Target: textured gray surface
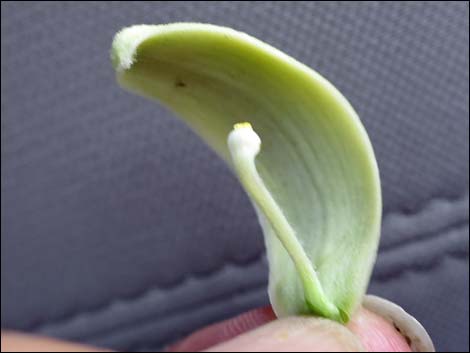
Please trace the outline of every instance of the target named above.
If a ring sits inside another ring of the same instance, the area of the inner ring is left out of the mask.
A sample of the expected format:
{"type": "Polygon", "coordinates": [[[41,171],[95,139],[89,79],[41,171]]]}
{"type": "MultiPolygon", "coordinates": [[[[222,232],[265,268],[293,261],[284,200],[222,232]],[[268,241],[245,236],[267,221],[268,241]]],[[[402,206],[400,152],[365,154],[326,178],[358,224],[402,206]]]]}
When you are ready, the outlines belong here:
{"type": "Polygon", "coordinates": [[[439,350],[468,350],[468,322],[469,48],[468,3],[377,4],[253,3],[123,3],[117,4],[1,3],[1,232],[1,313],[2,327],[24,329],[124,349],[154,349],[201,326],[265,303],[266,265],[264,261],[262,237],[249,202],[225,166],[188,129],[159,106],[124,92],[116,85],[107,54],[114,33],[124,26],[136,23],[162,23],[178,21],[208,22],[237,28],[278,47],[326,76],[347,96],[360,115],[372,139],[381,172],[384,197],[384,221],[381,251],[370,291],[392,299],[412,313],[429,329],[439,350]]]}

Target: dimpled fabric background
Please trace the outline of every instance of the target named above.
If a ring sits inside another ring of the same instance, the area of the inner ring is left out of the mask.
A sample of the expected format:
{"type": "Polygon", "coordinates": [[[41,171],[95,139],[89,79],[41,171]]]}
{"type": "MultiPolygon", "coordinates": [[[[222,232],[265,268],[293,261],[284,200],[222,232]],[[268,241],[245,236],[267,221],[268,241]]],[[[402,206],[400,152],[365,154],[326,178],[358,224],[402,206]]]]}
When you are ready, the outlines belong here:
{"type": "Polygon", "coordinates": [[[37,332],[124,350],[155,350],[197,328],[269,302],[266,293],[267,268],[260,229],[246,196],[226,167],[188,128],[158,105],[119,89],[108,57],[113,34],[122,27],[136,23],[207,22],[236,28],[270,43],[320,72],[335,84],[354,105],[367,128],[376,151],[383,184],[384,216],[381,250],[369,291],[393,300],[417,317],[429,331],[439,350],[468,350],[468,289],[469,83],[469,3],[356,3],[270,2],[38,3],[1,3],[1,327],[37,332]]]}

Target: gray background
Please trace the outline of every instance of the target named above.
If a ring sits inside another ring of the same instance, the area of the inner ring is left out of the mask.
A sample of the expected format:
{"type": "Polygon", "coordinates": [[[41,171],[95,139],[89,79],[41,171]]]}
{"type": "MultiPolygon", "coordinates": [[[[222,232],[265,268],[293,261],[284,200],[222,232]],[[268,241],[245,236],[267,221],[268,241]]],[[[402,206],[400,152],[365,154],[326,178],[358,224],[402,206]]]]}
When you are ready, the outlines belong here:
{"type": "Polygon", "coordinates": [[[365,4],[256,2],[102,3],[1,3],[1,327],[38,332],[119,349],[148,350],[159,348],[201,326],[267,303],[266,289],[267,271],[261,232],[247,198],[227,168],[185,126],[156,104],[126,93],[116,85],[108,51],[115,31],[134,23],[164,23],[178,21],[208,22],[237,28],[270,43],[322,73],[346,95],[361,116],[376,150],[383,185],[384,217],[381,251],[369,291],[396,301],[424,324],[440,350],[468,350],[469,288],[468,246],[469,240],[469,16],[468,3],[369,3],[365,4]]]}

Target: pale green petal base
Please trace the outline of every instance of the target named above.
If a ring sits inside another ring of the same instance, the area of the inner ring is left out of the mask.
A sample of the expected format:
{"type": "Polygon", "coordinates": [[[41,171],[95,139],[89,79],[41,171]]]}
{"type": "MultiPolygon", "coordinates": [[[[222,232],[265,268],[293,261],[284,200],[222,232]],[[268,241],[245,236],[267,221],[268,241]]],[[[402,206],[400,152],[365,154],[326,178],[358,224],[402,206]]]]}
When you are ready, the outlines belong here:
{"type": "MultiPolygon", "coordinates": [[[[381,197],[379,175],[373,151],[368,137],[355,111],[339,91],[319,74],[272,47],[250,36],[227,28],[203,24],[182,23],[152,26],[143,25],[126,28],[116,35],[112,48],[112,59],[120,85],[143,96],[158,100],[177,114],[215,150],[233,168],[226,140],[235,123],[249,121],[262,140],[262,149],[256,159],[256,168],[268,192],[279,207],[296,236],[318,278],[320,289],[337,309],[338,315],[328,314],[316,296],[305,285],[298,268],[274,231],[273,222],[255,201],[256,209],[264,232],[270,267],[270,298],[277,315],[315,314],[346,322],[363,298],[375,259],[380,232],[381,212],[381,197]]],[[[254,194],[247,190],[252,200],[254,194]]]]}

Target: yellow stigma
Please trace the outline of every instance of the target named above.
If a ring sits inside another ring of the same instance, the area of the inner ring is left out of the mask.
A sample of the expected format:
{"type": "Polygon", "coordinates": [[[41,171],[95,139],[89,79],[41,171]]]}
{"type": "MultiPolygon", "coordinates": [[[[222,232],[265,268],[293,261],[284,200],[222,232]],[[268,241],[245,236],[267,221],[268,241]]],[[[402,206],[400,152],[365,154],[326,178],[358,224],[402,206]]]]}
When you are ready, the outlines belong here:
{"type": "Polygon", "coordinates": [[[234,124],[233,128],[236,130],[237,129],[248,128],[252,129],[252,127],[250,123],[248,122],[240,122],[242,123],[238,123],[234,124]]]}

